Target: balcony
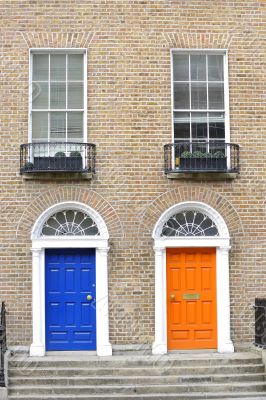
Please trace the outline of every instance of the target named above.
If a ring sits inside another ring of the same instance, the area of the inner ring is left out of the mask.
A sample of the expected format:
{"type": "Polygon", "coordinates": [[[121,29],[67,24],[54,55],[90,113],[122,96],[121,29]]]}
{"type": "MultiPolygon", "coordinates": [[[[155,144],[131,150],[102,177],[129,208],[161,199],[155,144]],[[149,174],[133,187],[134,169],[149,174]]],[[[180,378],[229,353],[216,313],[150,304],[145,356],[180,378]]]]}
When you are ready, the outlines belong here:
{"type": "Polygon", "coordinates": [[[43,142],[41,143],[34,143],[22,144],[20,147],[20,173],[29,178],[38,177],[49,178],[52,173],[53,176],[65,177],[69,175],[79,177],[82,175],[87,179],[91,179],[93,173],[95,173],[95,163],[96,145],[88,143],[58,142],[43,142]]]}
{"type": "Polygon", "coordinates": [[[190,179],[201,180],[203,179],[214,180],[235,179],[239,171],[239,145],[230,143],[218,142],[191,142],[179,141],[172,144],[165,144],[164,149],[165,174],[171,179],[190,179]]]}

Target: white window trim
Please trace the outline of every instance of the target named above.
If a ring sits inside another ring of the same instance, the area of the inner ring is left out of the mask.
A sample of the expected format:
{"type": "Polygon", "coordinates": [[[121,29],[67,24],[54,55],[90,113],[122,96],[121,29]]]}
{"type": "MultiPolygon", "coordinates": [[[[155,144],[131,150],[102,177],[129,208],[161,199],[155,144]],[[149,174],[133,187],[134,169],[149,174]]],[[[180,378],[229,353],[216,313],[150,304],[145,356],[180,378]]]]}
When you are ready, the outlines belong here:
{"type": "Polygon", "coordinates": [[[216,248],[216,278],[217,300],[217,328],[218,344],[217,351],[220,353],[229,353],[234,352],[234,347],[231,339],[230,326],[230,303],[229,280],[229,261],[230,239],[228,230],[224,220],[218,212],[211,207],[201,202],[186,202],[175,205],[162,214],[155,226],[153,233],[155,258],[155,338],[152,349],[153,354],[167,354],[167,308],[166,295],[167,291],[166,280],[166,248],[201,247],[212,247],[216,248]],[[160,234],[163,226],[170,216],[182,211],[186,209],[194,209],[203,212],[214,221],[221,236],[217,237],[161,237],[160,234]]]}
{"type": "MultiPolygon", "coordinates": [[[[224,94],[225,110],[224,108],[225,116],[225,143],[230,143],[230,130],[229,107],[229,91],[228,68],[228,49],[184,49],[174,48],[170,50],[171,68],[171,107],[172,129],[172,143],[174,143],[174,115],[173,117],[174,111],[174,93],[173,70],[173,54],[177,53],[194,54],[215,54],[224,56],[224,94]]],[[[203,112],[206,110],[200,110],[203,112]]],[[[211,110],[214,111],[216,110],[211,110]]]]}
{"type": "Polygon", "coordinates": [[[41,214],[35,223],[32,232],[32,307],[33,329],[33,341],[30,347],[30,356],[44,356],[46,352],[45,341],[45,249],[56,248],[96,248],[96,334],[97,356],[107,356],[112,355],[112,347],[109,341],[109,317],[108,294],[108,241],[109,237],[107,228],[100,214],[87,205],[77,202],[62,202],[51,207],[41,214]],[[65,237],[40,237],[44,221],[56,212],[71,208],[86,212],[98,225],[100,236],[90,237],[69,236],[65,237]]]}
{"type": "Polygon", "coordinates": [[[83,78],[84,88],[83,98],[84,103],[83,118],[83,141],[85,144],[88,140],[87,133],[87,84],[87,49],[83,48],[29,48],[29,90],[28,97],[29,101],[28,106],[28,142],[32,144],[32,86],[33,58],[33,54],[59,53],[66,54],[66,53],[73,54],[83,54],[84,72],[83,78]]]}

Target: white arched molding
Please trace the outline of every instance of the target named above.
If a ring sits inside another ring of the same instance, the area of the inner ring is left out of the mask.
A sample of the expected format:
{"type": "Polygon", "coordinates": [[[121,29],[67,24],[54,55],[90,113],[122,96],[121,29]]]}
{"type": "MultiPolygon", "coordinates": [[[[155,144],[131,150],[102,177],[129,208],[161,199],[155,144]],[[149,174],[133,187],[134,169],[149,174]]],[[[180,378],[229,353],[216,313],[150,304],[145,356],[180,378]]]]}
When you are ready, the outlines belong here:
{"type": "Polygon", "coordinates": [[[107,227],[103,219],[98,212],[97,212],[92,208],[82,203],[76,202],[63,202],[52,206],[43,212],[39,217],[33,226],[31,238],[33,240],[43,238],[41,235],[43,226],[49,217],[58,212],[68,210],[75,210],[83,212],[92,218],[92,219],[96,224],[99,230],[100,234],[97,238],[105,239],[109,239],[107,227]]]}
{"type": "Polygon", "coordinates": [[[107,356],[112,355],[112,348],[109,339],[109,318],[108,295],[108,265],[107,261],[109,247],[108,242],[109,236],[106,224],[100,215],[90,207],[82,203],[76,202],[62,202],[51,207],[41,214],[35,223],[32,232],[32,300],[33,314],[33,341],[30,347],[30,356],[45,356],[45,249],[56,248],[96,248],[96,332],[97,356],[107,356]],[[43,225],[49,217],[57,212],[65,210],[74,210],[81,211],[91,217],[98,227],[100,235],[95,236],[41,236],[43,225]]]}
{"type": "Polygon", "coordinates": [[[153,354],[163,354],[167,353],[167,324],[166,291],[166,249],[171,248],[186,247],[190,248],[195,247],[216,247],[216,277],[217,299],[217,316],[218,352],[223,353],[230,353],[234,351],[234,347],[230,335],[230,305],[229,282],[229,259],[230,241],[229,232],[225,222],[221,215],[211,207],[201,202],[184,202],[173,206],[164,212],[156,224],[153,232],[155,259],[155,338],[152,349],[153,354]],[[216,225],[220,236],[195,236],[191,237],[187,236],[172,237],[161,236],[163,227],[170,217],[180,212],[191,210],[201,212],[210,218],[216,225]]]}

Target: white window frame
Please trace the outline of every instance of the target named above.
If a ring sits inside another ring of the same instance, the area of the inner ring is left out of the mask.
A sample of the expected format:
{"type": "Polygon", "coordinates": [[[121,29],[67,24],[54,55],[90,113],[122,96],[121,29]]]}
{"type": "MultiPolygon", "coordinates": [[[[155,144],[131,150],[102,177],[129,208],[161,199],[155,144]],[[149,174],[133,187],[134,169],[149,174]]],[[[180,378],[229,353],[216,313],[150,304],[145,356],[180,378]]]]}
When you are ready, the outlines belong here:
{"type": "MultiPolygon", "coordinates": [[[[29,97],[28,112],[28,142],[32,144],[32,84],[33,62],[33,54],[68,54],[83,54],[83,70],[84,72],[83,77],[84,91],[83,95],[84,97],[83,102],[84,105],[83,110],[74,109],[73,111],[83,111],[83,143],[87,143],[87,49],[81,48],[30,48],[29,51],[29,92],[28,99],[29,97]]],[[[47,137],[47,143],[49,143],[49,134],[47,137]]],[[[53,109],[52,111],[63,111],[61,110],[53,109]]],[[[51,109],[47,108],[47,113],[51,109]]],[[[48,127],[48,133],[49,131],[49,125],[48,127]]],[[[67,111],[72,111],[71,109],[67,111]]]]}
{"type": "MultiPolygon", "coordinates": [[[[186,54],[218,55],[223,55],[224,65],[224,102],[225,124],[225,143],[230,143],[230,131],[229,108],[229,92],[228,69],[228,51],[225,49],[181,49],[175,48],[170,50],[171,62],[171,103],[172,125],[172,142],[173,144],[175,139],[174,134],[174,83],[173,74],[174,68],[173,55],[180,53],[186,54]]],[[[209,112],[203,109],[199,112],[209,112]]],[[[212,110],[210,111],[214,112],[217,110],[212,110]]],[[[183,111],[186,112],[186,110],[183,111]]]]}

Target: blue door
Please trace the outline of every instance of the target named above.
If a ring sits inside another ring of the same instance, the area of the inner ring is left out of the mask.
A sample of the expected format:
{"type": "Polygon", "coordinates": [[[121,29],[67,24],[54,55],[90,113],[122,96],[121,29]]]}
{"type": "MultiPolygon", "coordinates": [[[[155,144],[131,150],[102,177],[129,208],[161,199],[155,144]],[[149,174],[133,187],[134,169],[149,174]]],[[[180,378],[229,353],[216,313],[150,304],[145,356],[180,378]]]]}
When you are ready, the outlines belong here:
{"type": "Polygon", "coordinates": [[[46,294],[45,309],[46,331],[46,350],[96,350],[96,309],[95,296],[96,292],[95,283],[95,249],[48,249],[45,254],[45,280],[46,294]]]}

